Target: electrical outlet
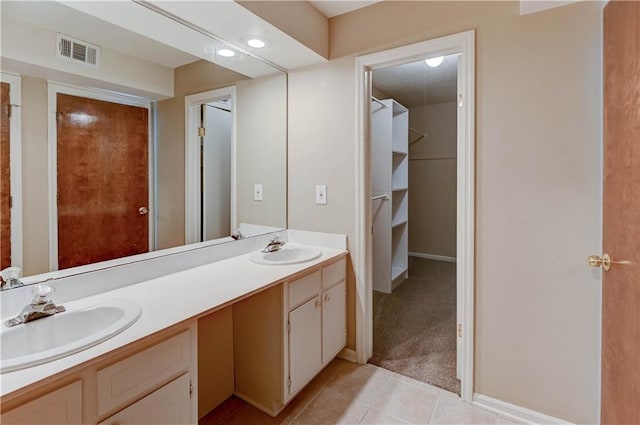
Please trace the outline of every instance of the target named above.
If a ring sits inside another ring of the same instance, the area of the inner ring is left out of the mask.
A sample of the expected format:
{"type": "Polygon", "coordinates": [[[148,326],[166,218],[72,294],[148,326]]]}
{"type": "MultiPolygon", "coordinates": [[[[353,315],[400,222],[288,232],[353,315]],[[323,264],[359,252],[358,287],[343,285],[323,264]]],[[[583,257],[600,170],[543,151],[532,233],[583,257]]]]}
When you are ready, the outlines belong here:
{"type": "Polygon", "coordinates": [[[316,204],[321,205],[326,205],[327,203],[327,189],[326,185],[317,185],[316,188],[316,204]]]}
{"type": "Polygon", "coordinates": [[[262,201],[263,199],[263,185],[261,184],[254,184],[254,200],[257,201],[262,201]]]}

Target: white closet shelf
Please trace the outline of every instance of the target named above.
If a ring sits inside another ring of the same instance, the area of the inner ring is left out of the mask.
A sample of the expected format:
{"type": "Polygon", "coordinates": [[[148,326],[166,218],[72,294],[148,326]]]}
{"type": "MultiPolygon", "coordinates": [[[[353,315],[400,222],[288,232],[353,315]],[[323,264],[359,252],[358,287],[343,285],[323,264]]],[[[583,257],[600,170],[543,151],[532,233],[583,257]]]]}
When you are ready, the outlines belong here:
{"type": "Polygon", "coordinates": [[[400,219],[402,220],[393,221],[392,224],[392,228],[397,228],[407,223],[407,219],[400,219]]]}
{"type": "Polygon", "coordinates": [[[404,156],[408,155],[408,152],[406,151],[401,150],[394,148],[392,151],[393,154],[396,155],[404,156]]]}
{"type": "Polygon", "coordinates": [[[392,266],[392,281],[396,280],[399,277],[404,273],[406,272],[408,268],[407,267],[397,266],[392,266]]]}
{"type": "Polygon", "coordinates": [[[406,191],[408,190],[408,187],[396,187],[392,188],[392,190],[393,192],[406,191]]]}

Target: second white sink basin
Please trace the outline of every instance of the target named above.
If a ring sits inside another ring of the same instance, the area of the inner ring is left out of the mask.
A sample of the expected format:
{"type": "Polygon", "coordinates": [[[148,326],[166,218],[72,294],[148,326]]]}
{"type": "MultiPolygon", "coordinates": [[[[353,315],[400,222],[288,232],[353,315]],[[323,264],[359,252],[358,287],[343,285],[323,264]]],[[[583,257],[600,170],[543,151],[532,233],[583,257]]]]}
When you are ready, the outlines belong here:
{"type": "Polygon", "coordinates": [[[315,247],[287,244],[278,251],[267,253],[260,251],[253,252],[249,257],[252,262],[265,265],[285,265],[296,264],[315,260],[321,256],[322,252],[319,248],[315,247]]]}
{"type": "Polygon", "coordinates": [[[142,312],[140,305],[128,300],[115,299],[102,302],[96,305],[75,310],[71,310],[9,328],[2,322],[0,334],[0,374],[44,363],[73,354],[82,350],[98,344],[118,334],[130,326],[141,316],[142,312]]]}

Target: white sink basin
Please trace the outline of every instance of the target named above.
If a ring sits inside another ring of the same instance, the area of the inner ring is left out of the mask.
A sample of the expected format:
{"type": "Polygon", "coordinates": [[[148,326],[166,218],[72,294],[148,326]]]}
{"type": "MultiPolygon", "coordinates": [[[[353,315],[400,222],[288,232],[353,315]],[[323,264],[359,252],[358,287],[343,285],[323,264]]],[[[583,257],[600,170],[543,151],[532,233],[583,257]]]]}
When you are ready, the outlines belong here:
{"type": "Polygon", "coordinates": [[[102,302],[92,306],[64,312],[9,328],[3,323],[7,318],[3,319],[0,334],[0,374],[44,363],[67,356],[100,343],[118,334],[130,326],[141,316],[142,310],[137,303],[126,300],[115,299],[102,302]]]}
{"type": "Polygon", "coordinates": [[[253,252],[249,257],[250,261],[258,264],[267,265],[285,265],[296,264],[315,260],[321,256],[322,252],[319,248],[313,247],[287,244],[278,251],[267,253],[260,251],[253,252]]]}

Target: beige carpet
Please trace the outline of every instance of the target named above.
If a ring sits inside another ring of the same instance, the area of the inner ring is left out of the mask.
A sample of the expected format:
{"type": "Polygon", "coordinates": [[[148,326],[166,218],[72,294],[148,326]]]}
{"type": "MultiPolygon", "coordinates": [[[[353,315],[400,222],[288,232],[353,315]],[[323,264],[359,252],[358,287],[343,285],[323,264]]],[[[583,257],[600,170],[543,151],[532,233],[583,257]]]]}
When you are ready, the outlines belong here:
{"type": "Polygon", "coordinates": [[[409,278],[391,294],[385,294],[374,291],[373,298],[373,313],[374,329],[373,356],[370,363],[432,385],[460,394],[460,382],[456,377],[456,294],[455,263],[442,262],[409,257],[409,278]]]}

